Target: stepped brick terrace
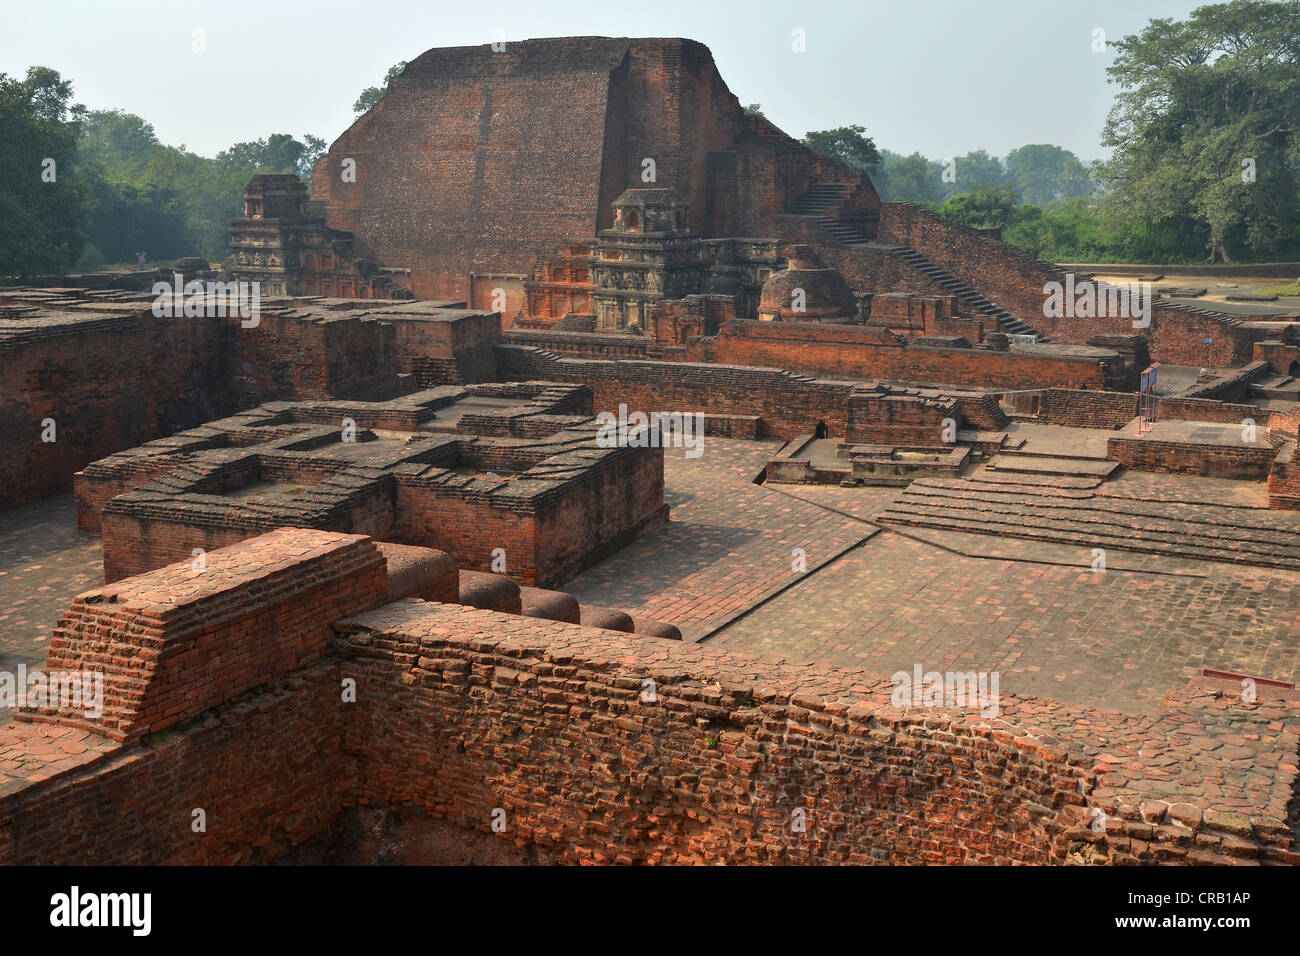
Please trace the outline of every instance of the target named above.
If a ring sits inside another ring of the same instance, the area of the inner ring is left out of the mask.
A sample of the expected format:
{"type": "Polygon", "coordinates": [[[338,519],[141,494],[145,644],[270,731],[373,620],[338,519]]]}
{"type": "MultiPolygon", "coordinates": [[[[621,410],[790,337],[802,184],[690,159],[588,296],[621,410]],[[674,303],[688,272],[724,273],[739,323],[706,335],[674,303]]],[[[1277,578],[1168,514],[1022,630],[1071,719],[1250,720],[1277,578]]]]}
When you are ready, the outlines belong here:
{"type": "Polygon", "coordinates": [[[1296,865],[1300,854],[1300,321],[1282,314],[1244,318],[1098,285],[1122,313],[1052,316],[1044,289],[1068,273],[911,204],[881,202],[867,175],[818,155],[739,104],[703,45],[686,39],[568,38],[424,52],[320,159],[309,191],[295,176],[263,174],[249,181],[226,261],[182,276],[203,284],[181,297],[172,273],[80,276],[0,292],[0,621],[0,863],[1141,864],[1296,865]],[[262,289],[256,312],[224,309],[230,282],[262,289]],[[19,670],[50,677],[16,695],[19,670]]]}

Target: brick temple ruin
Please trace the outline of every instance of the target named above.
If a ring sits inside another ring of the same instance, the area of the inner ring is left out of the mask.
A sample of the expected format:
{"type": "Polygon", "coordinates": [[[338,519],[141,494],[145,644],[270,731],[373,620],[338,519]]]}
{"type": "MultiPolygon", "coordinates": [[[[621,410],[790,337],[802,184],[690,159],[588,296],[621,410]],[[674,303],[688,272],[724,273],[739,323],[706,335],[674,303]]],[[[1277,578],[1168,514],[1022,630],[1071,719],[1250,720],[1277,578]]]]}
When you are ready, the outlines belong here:
{"type": "Polygon", "coordinates": [[[703,45],[684,39],[567,38],[425,52],[327,152],[307,189],[292,175],[255,176],[220,268],[185,262],[192,311],[152,286],[173,274],[80,278],[0,291],[0,492],[16,521],[57,513],[77,548],[49,545],[40,562],[79,561],[39,636],[0,655],[54,672],[102,675],[98,712],[57,699],[29,701],[0,726],[0,863],[472,862],[491,863],[1299,863],[1300,814],[1300,316],[1214,312],[1158,296],[1121,313],[1050,316],[1045,288],[1091,282],[909,203],[882,203],[867,176],[818,155],[739,105],[703,45]],[[631,412],[698,416],[701,457],[647,442],[602,440],[602,416],[631,412]],[[999,672],[998,705],[898,699],[896,672],[999,672]],[[209,283],[258,283],[258,314],[224,310],[209,283]],[[1142,372],[1160,370],[1156,420],[1143,415],[1142,372]]]}

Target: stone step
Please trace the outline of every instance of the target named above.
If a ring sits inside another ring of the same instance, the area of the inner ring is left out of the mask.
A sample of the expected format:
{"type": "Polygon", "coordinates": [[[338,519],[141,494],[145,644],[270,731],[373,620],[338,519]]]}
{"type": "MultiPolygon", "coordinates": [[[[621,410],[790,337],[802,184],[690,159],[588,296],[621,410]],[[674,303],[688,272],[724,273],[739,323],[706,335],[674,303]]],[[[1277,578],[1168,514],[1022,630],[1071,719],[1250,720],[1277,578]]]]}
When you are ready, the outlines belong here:
{"type": "Polygon", "coordinates": [[[1120,467],[1118,463],[1102,459],[1055,456],[1032,456],[1017,452],[1000,454],[989,461],[986,467],[991,470],[1001,472],[1055,475],[1109,477],[1120,467]]]}
{"type": "MultiPolygon", "coordinates": [[[[877,516],[880,522],[1082,545],[1274,567],[1300,568],[1300,540],[1293,526],[1276,527],[1276,512],[1188,502],[1146,501],[1099,496],[1079,488],[1051,488],[1036,484],[995,486],[990,480],[918,479],[889,509],[877,516]]],[[[1056,479],[1077,484],[1085,479],[1056,479]]]]}
{"type": "MultiPolygon", "coordinates": [[[[911,247],[902,246],[890,248],[892,253],[929,278],[946,291],[956,296],[968,307],[994,320],[999,331],[1015,334],[1038,334],[1033,328],[1022,320],[1016,319],[1008,310],[990,301],[967,283],[948,272],[911,247]]],[[[1040,336],[1039,340],[1045,342],[1047,338],[1040,336]]]]}
{"type": "Polygon", "coordinates": [[[1001,503],[960,501],[949,498],[914,496],[910,490],[891,506],[891,510],[920,517],[940,518],[1031,529],[1049,538],[1055,535],[1103,536],[1143,542],[1152,546],[1187,547],[1226,553],[1249,554],[1300,563],[1300,548],[1292,541],[1259,530],[1187,522],[1085,508],[1063,496],[1052,504],[1038,500],[1026,503],[1011,499],[1001,503]]]}
{"type": "Polygon", "coordinates": [[[1032,458],[1053,459],[1077,461],[1107,461],[1104,450],[1100,453],[1091,454],[1076,452],[1051,452],[1035,450],[1031,447],[1025,447],[1028,443],[1022,439],[1016,447],[1008,447],[1004,446],[1002,454],[1015,458],[1032,458]]]}
{"type": "Polygon", "coordinates": [[[949,515],[920,513],[890,509],[876,515],[873,520],[886,525],[902,525],[1075,545],[1086,548],[1100,548],[1255,566],[1300,570],[1300,557],[1193,544],[1182,538],[1176,541],[1167,541],[1125,533],[1118,527],[1090,529],[1055,528],[1047,529],[1024,521],[1004,522],[975,518],[959,511],[949,515]]]}
{"type": "Polygon", "coordinates": [[[1250,388],[1250,397],[1261,398],[1273,398],[1285,400],[1300,401],[1300,381],[1290,376],[1281,376],[1272,378],[1262,382],[1252,384],[1250,388]]]}

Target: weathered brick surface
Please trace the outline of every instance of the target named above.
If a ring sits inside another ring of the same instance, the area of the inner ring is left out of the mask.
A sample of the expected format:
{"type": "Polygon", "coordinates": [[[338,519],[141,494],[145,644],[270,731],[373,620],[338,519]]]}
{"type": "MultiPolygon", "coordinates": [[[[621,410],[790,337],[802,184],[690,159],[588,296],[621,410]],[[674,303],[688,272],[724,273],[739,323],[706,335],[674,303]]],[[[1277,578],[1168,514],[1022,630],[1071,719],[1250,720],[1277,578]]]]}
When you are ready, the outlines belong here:
{"type": "Polygon", "coordinates": [[[1252,446],[1228,448],[1116,437],[1109,440],[1107,457],[1127,467],[1139,470],[1242,479],[1261,479],[1267,476],[1276,454],[1275,449],[1252,446]]]}
{"type": "Polygon", "coordinates": [[[612,224],[612,203],[628,186],[641,184],[644,158],[655,159],[657,183],[670,184],[691,205],[691,225],[710,236],[771,236],[774,218],[816,181],[852,183],[856,188],[836,215],[874,224],[880,202],[865,175],[817,156],[764,120],[747,116],[720,76],[706,47],[691,40],[582,37],[512,41],[496,53],[488,45],[428,50],[391,82],[381,102],[334,142],[313,176],[314,196],[327,204],[329,225],[355,233],[357,247],[384,264],[410,269],[409,284],[418,297],[467,299],[472,307],[486,307],[493,287],[507,289],[507,313],[514,316],[523,304],[523,282],[539,258],[550,258],[565,237],[587,237],[612,224]],[[343,160],[356,160],[356,182],[342,181],[343,160]]]}
{"type": "Polygon", "coordinates": [[[1102,428],[1116,429],[1124,426],[1138,416],[1138,396],[1132,393],[1062,389],[1047,389],[1039,397],[1038,420],[1046,423],[1077,427],[1102,428]]]}
{"type": "Polygon", "coordinates": [[[3,308],[9,299],[0,295],[0,422],[0,507],[9,508],[71,489],[74,473],[89,462],[124,448],[233,411],[227,368],[229,327],[217,318],[155,318],[145,307],[106,305],[91,311],[80,310],[76,300],[8,318],[3,308]],[[54,419],[56,441],[43,442],[44,419],[54,419]]]}
{"type": "MultiPolygon", "coordinates": [[[[340,681],[337,669],[315,666],[283,679],[246,701],[208,711],[203,720],[126,750],[104,738],[86,737],[73,745],[96,755],[97,764],[80,772],[43,766],[22,782],[7,779],[8,761],[0,757],[0,864],[8,865],[182,865],[224,865],[268,862],[327,827],[341,811],[347,795],[342,787],[355,763],[339,749],[340,681]],[[203,810],[205,830],[196,831],[194,810],[203,810]]],[[[12,723],[0,729],[0,755],[18,748],[32,754],[35,732],[46,744],[76,736],[74,729],[12,723]]]]}
{"type": "MultiPolygon", "coordinates": [[[[815,664],[789,665],[714,648],[462,607],[404,600],[338,622],[334,651],[240,703],[220,703],[243,686],[213,681],[211,666],[186,672],[204,720],[125,748],[62,726],[12,724],[0,732],[0,863],[228,863],[272,860],[324,833],[352,806],[389,807],[490,835],[496,809],[505,811],[504,839],[554,860],[578,863],[826,863],[1297,862],[1287,815],[1295,778],[1300,710],[1294,695],[1262,690],[1253,704],[1201,681],[1171,695],[1161,713],[1141,717],[1002,695],[996,717],[958,709],[893,707],[889,680],[861,669],[815,664]],[[1171,786],[1166,768],[1173,763],[1195,768],[1171,786]],[[196,807],[206,810],[206,831],[192,829],[196,807]],[[356,681],[356,703],[339,694],[348,679],[356,681]]],[[[263,564],[282,550],[265,538],[229,552],[249,559],[242,571],[232,564],[231,593],[264,594],[263,564]]],[[[314,620],[290,621],[279,642],[317,644],[319,628],[342,606],[326,603],[314,620]]],[[[370,543],[294,530],[282,540],[335,539],[334,553],[356,554],[370,543]]],[[[359,569],[350,582],[370,581],[362,607],[383,591],[386,582],[359,569]]],[[[398,851],[425,831],[398,823],[390,836],[398,851]]],[[[186,583],[168,572],[150,577],[157,597],[186,583]]],[[[149,642],[115,623],[106,631],[130,649],[149,642]]],[[[279,634],[277,620],[264,619],[243,640],[279,634]]],[[[142,701],[148,711],[161,684],[150,684],[142,701]]]]}
{"type": "Polygon", "coordinates": [[[183,562],[78,596],[65,614],[51,639],[48,671],[92,671],[104,673],[104,713],[96,718],[65,705],[20,711],[17,717],[94,730],[114,740],[132,740],[188,719],[252,687],[291,673],[321,654],[330,638],[329,620],[383,603],[389,596],[384,558],[367,537],[285,528],[211,553],[199,564],[183,562]]]}
{"type": "Polygon", "coordinates": [[[508,378],[580,382],[592,388],[594,409],[614,412],[624,403],[629,411],[698,412],[713,416],[724,415],[759,421],[744,428],[747,434],[787,438],[816,432],[818,423],[824,423],[832,434],[856,441],[889,440],[927,444],[941,444],[945,418],[959,419],[968,409],[980,427],[997,427],[1007,421],[990,397],[942,389],[904,388],[861,382],[820,379],[782,369],[680,362],[582,360],[562,358],[538,348],[508,345],[498,348],[498,364],[508,378]]]}
{"type": "Polygon", "coordinates": [[[1110,333],[1141,334],[1147,339],[1151,359],[1169,364],[1220,367],[1239,366],[1251,360],[1256,335],[1236,317],[1159,299],[1154,302],[1149,328],[1134,329],[1130,317],[1044,317],[1045,283],[1064,282],[1066,270],[1028,255],[1014,247],[947,220],[912,203],[884,203],[881,209],[879,234],[881,241],[911,247],[1054,341],[1080,344],[1097,335],[1110,333]],[[1208,347],[1202,342],[1205,337],[1214,340],[1208,347]]]}
{"type": "Polygon", "coordinates": [[[188,557],[194,549],[212,550],[279,526],[292,526],[371,535],[376,539],[443,550],[459,568],[488,570],[500,549],[505,552],[506,572],[526,585],[555,586],[664,520],[662,448],[600,447],[588,388],[540,382],[438,387],[384,402],[273,403],[94,463],[77,476],[80,525],[103,532],[105,579],[113,581],[188,557]],[[338,427],[346,418],[355,422],[357,441],[345,441],[338,427]]]}
{"type": "Polygon", "coordinates": [[[782,368],[801,373],[839,378],[929,383],[985,388],[1086,387],[1097,389],[1124,387],[1126,376],[1119,355],[1105,349],[1040,347],[1007,351],[909,346],[899,337],[875,325],[860,326],[731,320],[722,323],[716,336],[694,339],[686,348],[666,347],[648,338],[548,331],[512,331],[505,339],[510,344],[537,347],[565,357],[607,360],[689,361],[764,368],[782,368]]]}
{"type": "MultiPolygon", "coordinates": [[[[384,759],[360,780],[363,800],[422,806],[432,813],[487,832],[493,808],[505,809],[509,836],[579,862],[1062,862],[1072,855],[1089,860],[1088,812],[1093,805],[1119,816],[1159,785],[1169,757],[1202,762],[1213,788],[1181,790],[1188,804],[1241,814],[1253,855],[1284,858],[1291,841],[1284,825],[1294,765],[1278,771],[1276,760],[1296,751],[1295,702],[1277,698],[1246,706],[1201,687],[1174,695],[1168,712],[1149,719],[1067,708],[1055,703],[1004,698],[999,718],[889,706],[889,682],[857,669],[808,665],[792,668],[695,645],[650,642],[554,623],[524,622],[470,609],[392,605],[346,624],[362,694],[347,749],[384,759]],[[385,749],[382,730],[404,713],[431,705],[460,715],[443,733],[385,749]],[[1201,740],[1228,731],[1245,745],[1212,757],[1197,757],[1201,740]],[[789,825],[794,808],[806,811],[807,833],[795,835],[789,825]],[[655,681],[655,702],[641,700],[644,678],[655,681]]],[[[1160,862],[1159,842],[1136,848],[1127,834],[1097,841],[1099,852],[1160,862]]],[[[1223,849],[1209,848],[1208,859],[1225,858],[1223,849]]]]}
{"type": "Polygon", "coordinates": [[[805,373],[849,378],[999,388],[1028,388],[1052,386],[1101,389],[1123,385],[1122,362],[1116,354],[1100,349],[1053,350],[1048,346],[1008,351],[904,346],[902,342],[880,342],[880,331],[874,327],[734,321],[724,323],[713,343],[713,360],[723,364],[786,368],[805,373]]]}

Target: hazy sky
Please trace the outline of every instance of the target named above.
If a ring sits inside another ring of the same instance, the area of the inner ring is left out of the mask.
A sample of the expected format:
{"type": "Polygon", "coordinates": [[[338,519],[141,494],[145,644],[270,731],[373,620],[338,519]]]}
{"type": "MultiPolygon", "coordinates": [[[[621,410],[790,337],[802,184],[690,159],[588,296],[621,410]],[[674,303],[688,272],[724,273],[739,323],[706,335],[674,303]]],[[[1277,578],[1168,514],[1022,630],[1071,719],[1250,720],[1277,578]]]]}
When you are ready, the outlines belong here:
{"type": "Polygon", "coordinates": [[[395,0],[289,2],[285,0],[72,0],[46,5],[1,0],[0,72],[21,76],[29,65],[48,65],[73,80],[76,99],[91,108],[118,108],[141,115],[153,124],[161,141],[210,155],[235,142],[260,138],[274,132],[313,133],[331,141],[355,119],[350,107],[363,87],[379,84],[388,67],[432,47],[488,43],[499,28],[507,40],[546,36],[687,36],[709,45],[725,80],[743,104],[759,102],[768,118],[792,135],[858,122],[882,148],[943,158],[982,147],[999,156],[1025,143],[1053,143],[1069,148],[1085,160],[1103,157],[1098,137],[1114,92],[1103,72],[1113,53],[1091,51],[1094,28],[1115,39],[1138,30],[1152,17],[1182,18],[1202,3],[1189,0],[807,0],[797,3],[768,0],[533,0],[526,2],[395,0]],[[806,53],[791,51],[794,29],[806,31],[806,53]],[[206,51],[192,51],[195,29],[205,30],[206,51]]]}

